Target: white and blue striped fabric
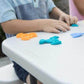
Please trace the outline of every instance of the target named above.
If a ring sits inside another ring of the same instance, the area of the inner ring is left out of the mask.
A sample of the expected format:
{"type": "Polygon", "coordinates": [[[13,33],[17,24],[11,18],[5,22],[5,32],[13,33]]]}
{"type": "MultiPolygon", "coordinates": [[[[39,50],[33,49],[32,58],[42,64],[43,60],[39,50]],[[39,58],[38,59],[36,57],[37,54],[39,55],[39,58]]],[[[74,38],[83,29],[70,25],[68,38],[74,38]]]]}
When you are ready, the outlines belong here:
{"type": "MultiPolygon", "coordinates": [[[[0,0],[0,23],[2,23],[10,20],[17,19],[28,20],[41,19],[45,19],[49,18],[49,12],[53,11],[52,10],[52,8],[56,7],[55,6],[52,0],[0,0]]],[[[15,35],[7,34],[6,35],[7,38],[15,35]]]]}

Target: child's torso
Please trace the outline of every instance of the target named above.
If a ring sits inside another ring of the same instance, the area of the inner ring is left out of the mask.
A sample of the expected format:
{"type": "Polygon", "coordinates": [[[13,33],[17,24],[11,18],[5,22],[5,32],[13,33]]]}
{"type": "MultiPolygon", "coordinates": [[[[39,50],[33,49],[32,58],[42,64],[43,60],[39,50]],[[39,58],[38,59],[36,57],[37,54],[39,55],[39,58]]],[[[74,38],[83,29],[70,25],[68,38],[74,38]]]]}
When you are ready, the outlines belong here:
{"type": "MultiPolygon", "coordinates": [[[[9,0],[11,5],[12,5],[15,11],[15,12],[17,19],[29,20],[40,19],[45,19],[49,18],[48,6],[47,5],[47,0],[9,0]],[[36,2],[35,3],[35,1],[36,1],[36,2]]],[[[6,35],[7,38],[15,35],[7,34],[6,35]]]]}
{"type": "Polygon", "coordinates": [[[44,19],[49,18],[49,14],[47,6],[47,0],[12,0],[12,3],[14,7],[16,15],[18,19],[30,20],[37,19],[44,19]]]}
{"type": "Polygon", "coordinates": [[[81,15],[77,9],[73,1],[74,0],[69,0],[70,8],[70,14],[73,16],[77,16],[79,20],[84,20],[84,16],[81,15]]]}

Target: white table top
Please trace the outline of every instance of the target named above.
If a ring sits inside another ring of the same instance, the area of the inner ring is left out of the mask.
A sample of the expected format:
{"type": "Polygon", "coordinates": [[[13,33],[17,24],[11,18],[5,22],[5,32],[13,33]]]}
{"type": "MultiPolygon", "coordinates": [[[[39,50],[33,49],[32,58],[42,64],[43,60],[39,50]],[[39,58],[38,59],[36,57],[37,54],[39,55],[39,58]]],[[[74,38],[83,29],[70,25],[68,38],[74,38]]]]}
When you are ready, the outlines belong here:
{"type": "Polygon", "coordinates": [[[17,39],[15,36],[7,39],[3,41],[2,45],[2,49],[5,54],[19,64],[32,74],[41,81],[46,84],[84,84],[84,36],[82,36],[78,38],[72,38],[70,35],[71,33],[84,32],[84,21],[80,21],[82,22],[78,22],[79,26],[80,27],[71,27],[71,30],[65,33],[55,34],[51,33],[37,32],[38,36],[37,38],[34,38],[28,41],[22,41],[21,39],[17,39]],[[43,38],[44,40],[56,35],[61,37],[59,38],[62,42],[62,44],[60,45],[51,45],[49,44],[39,45],[39,40],[43,38]]]}

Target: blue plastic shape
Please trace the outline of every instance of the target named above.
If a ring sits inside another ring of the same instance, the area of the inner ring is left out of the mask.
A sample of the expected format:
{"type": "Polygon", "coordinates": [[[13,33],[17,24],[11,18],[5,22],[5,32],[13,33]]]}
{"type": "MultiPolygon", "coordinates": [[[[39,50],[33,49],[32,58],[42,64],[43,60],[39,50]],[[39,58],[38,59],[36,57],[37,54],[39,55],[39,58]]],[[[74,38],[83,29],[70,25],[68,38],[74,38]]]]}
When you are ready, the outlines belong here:
{"type": "Polygon", "coordinates": [[[74,38],[80,37],[80,36],[84,35],[84,33],[73,33],[70,35],[74,38]]]}

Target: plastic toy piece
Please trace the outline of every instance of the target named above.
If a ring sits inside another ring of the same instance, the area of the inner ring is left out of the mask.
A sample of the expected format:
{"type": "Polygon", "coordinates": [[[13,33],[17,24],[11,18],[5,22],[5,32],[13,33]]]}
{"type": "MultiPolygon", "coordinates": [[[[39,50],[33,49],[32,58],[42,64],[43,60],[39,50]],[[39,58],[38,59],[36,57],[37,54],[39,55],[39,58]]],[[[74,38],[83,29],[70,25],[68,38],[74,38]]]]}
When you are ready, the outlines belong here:
{"type": "Polygon", "coordinates": [[[22,38],[21,37],[23,34],[24,33],[19,33],[15,36],[18,38],[22,38]]]}
{"type": "Polygon", "coordinates": [[[42,39],[39,41],[39,44],[42,44],[46,43],[46,40],[42,39]]]}
{"type": "Polygon", "coordinates": [[[15,36],[18,38],[22,38],[20,39],[25,41],[38,36],[37,35],[37,34],[33,32],[31,33],[19,33],[15,36]]]}
{"type": "Polygon", "coordinates": [[[60,37],[58,36],[54,36],[49,39],[53,40],[58,39],[60,37]]]}
{"type": "Polygon", "coordinates": [[[27,37],[24,37],[20,39],[25,41],[27,40],[29,40],[31,39],[27,37]]]}
{"type": "Polygon", "coordinates": [[[26,33],[25,33],[21,35],[20,38],[28,37],[29,35],[26,33]]]}
{"type": "Polygon", "coordinates": [[[77,24],[72,24],[71,27],[79,27],[79,25],[77,24]]]}
{"type": "Polygon", "coordinates": [[[51,39],[47,39],[46,42],[47,43],[51,43],[53,41],[51,39]]]}
{"type": "Polygon", "coordinates": [[[55,41],[50,44],[52,45],[58,45],[63,43],[60,41],[55,41]]]}
{"type": "Polygon", "coordinates": [[[74,38],[81,37],[83,34],[84,36],[84,33],[73,33],[70,35],[74,38]]]}
{"type": "Polygon", "coordinates": [[[44,40],[46,39],[41,39],[39,42],[39,44],[51,43],[52,43],[52,40],[50,39],[44,40]]]}
{"type": "Polygon", "coordinates": [[[57,45],[62,43],[63,42],[59,41],[58,37],[59,39],[59,36],[54,36],[50,38],[45,40],[46,39],[41,39],[39,42],[39,44],[43,44],[50,43],[52,45],[57,45]]]}
{"type": "Polygon", "coordinates": [[[33,32],[28,34],[30,35],[29,36],[33,37],[37,37],[37,34],[33,32]]]}

